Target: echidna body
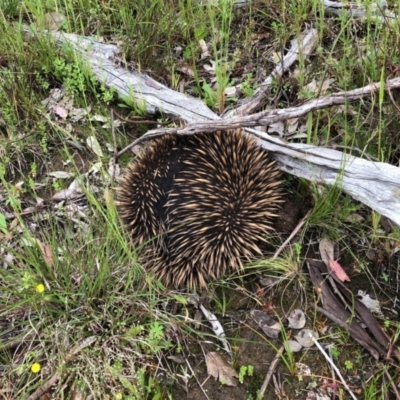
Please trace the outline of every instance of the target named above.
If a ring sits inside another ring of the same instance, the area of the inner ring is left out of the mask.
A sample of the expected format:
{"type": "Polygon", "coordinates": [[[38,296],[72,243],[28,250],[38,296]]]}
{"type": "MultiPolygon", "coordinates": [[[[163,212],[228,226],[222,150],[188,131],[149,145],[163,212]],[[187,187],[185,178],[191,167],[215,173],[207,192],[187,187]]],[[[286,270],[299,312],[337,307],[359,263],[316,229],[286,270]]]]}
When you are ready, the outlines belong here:
{"type": "Polygon", "coordinates": [[[154,141],[128,168],[119,188],[117,206],[121,217],[131,234],[134,244],[147,244],[145,265],[168,286],[205,287],[210,280],[216,279],[228,271],[242,269],[242,263],[261,255],[260,244],[265,240],[265,236],[273,227],[273,221],[281,202],[281,186],[279,170],[263,149],[259,147],[255,139],[239,130],[183,137],[166,136],[154,141]]]}

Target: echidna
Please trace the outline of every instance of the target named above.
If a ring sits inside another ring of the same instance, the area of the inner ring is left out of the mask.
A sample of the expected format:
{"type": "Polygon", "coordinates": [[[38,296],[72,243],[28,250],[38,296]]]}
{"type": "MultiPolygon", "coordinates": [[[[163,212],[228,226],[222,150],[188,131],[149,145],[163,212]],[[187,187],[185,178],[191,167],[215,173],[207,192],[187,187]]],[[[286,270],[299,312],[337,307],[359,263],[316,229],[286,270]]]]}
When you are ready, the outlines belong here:
{"type": "Polygon", "coordinates": [[[261,255],[260,245],[265,239],[265,234],[273,228],[273,219],[278,211],[282,196],[280,174],[275,162],[270,159],[267,152],[257,145],[256,140],[241,130],[230,131],[182,137],[165,136],[156,140],[129,165],[119,187],[117,205],[120,216],[130,232],[134,245],[146,245],[145,267],[150,269],[168,286],[205,287],[210,279],[216,279],[230,270],[239,270],[242,266],[242,262],[261,255]]]}

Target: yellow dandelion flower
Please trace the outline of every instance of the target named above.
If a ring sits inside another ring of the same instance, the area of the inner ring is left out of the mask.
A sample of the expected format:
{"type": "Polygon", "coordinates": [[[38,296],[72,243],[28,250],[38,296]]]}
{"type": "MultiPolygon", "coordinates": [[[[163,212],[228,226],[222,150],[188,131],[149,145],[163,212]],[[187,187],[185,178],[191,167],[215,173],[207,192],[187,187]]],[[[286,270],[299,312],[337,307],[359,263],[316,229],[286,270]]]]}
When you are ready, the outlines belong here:
{"type": "Polygon", "coordinates": [[[31,371],[34,373],[38,373],[40,371],[41,367],[39,363],[34,363],[31,367],[31,371]]]}
{"type": "Polygon", "coordinates": [[[123,396],[121,393],[117,393],[115,396],[116,400],[122,400],[123,396]]]}
{"type": "Polygon", "coordinates": [[[45,286],[42,284],[38,284],[36,287],[36,291],[39,293],[43,293],[45,289],[45,286]]]}

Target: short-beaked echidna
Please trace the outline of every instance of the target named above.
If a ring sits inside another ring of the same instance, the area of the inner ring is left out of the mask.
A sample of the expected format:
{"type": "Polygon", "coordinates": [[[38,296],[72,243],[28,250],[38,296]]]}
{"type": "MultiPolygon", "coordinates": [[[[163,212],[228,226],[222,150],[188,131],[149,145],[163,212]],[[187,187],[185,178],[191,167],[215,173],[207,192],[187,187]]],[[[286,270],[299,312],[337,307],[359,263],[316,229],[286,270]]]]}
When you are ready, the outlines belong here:
{"type": "Polygon", "coordinates": [[[230,270],[240,270],[243,261],[249,261],[262,254],[259,246],[265,240],[265,236],[273,227],[273,220],[282,201],[280,174],[277,165],[252,137],[240,130],[204,134],[184,137],[165,136],[154,141],[128,166],[117,192],[117,207],[122,220],[128,228],[134,244],[146,246],[144,265],[168,286],[181,287],[205,287],[210,279],[216,279],[230,270]]]}

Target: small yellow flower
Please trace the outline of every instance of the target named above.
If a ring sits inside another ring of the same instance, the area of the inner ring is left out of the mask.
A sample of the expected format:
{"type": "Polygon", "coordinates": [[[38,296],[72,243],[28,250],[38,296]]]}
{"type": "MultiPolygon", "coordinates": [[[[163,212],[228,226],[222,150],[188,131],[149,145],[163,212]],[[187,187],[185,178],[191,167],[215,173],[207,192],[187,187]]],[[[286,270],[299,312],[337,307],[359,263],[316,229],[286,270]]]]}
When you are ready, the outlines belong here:
{"type": "Polygon", "coordinates": [[[121,393],[117,393],[115,396],[116,400],[122,400],[123,396],[121,393]]]}
{"type": "Polygon", "coordinates": [[[39,363],[34,363],[31,367],[31,371],[34,373],[38,373],[40,371],[41,367],[39,363]]]}
{"type": "Polygon", "coordinates": [[[36,291],[39,293],[43,293],[45,289],[45,286],[42,284],[38,284],[36,287],[36,291]]]}

